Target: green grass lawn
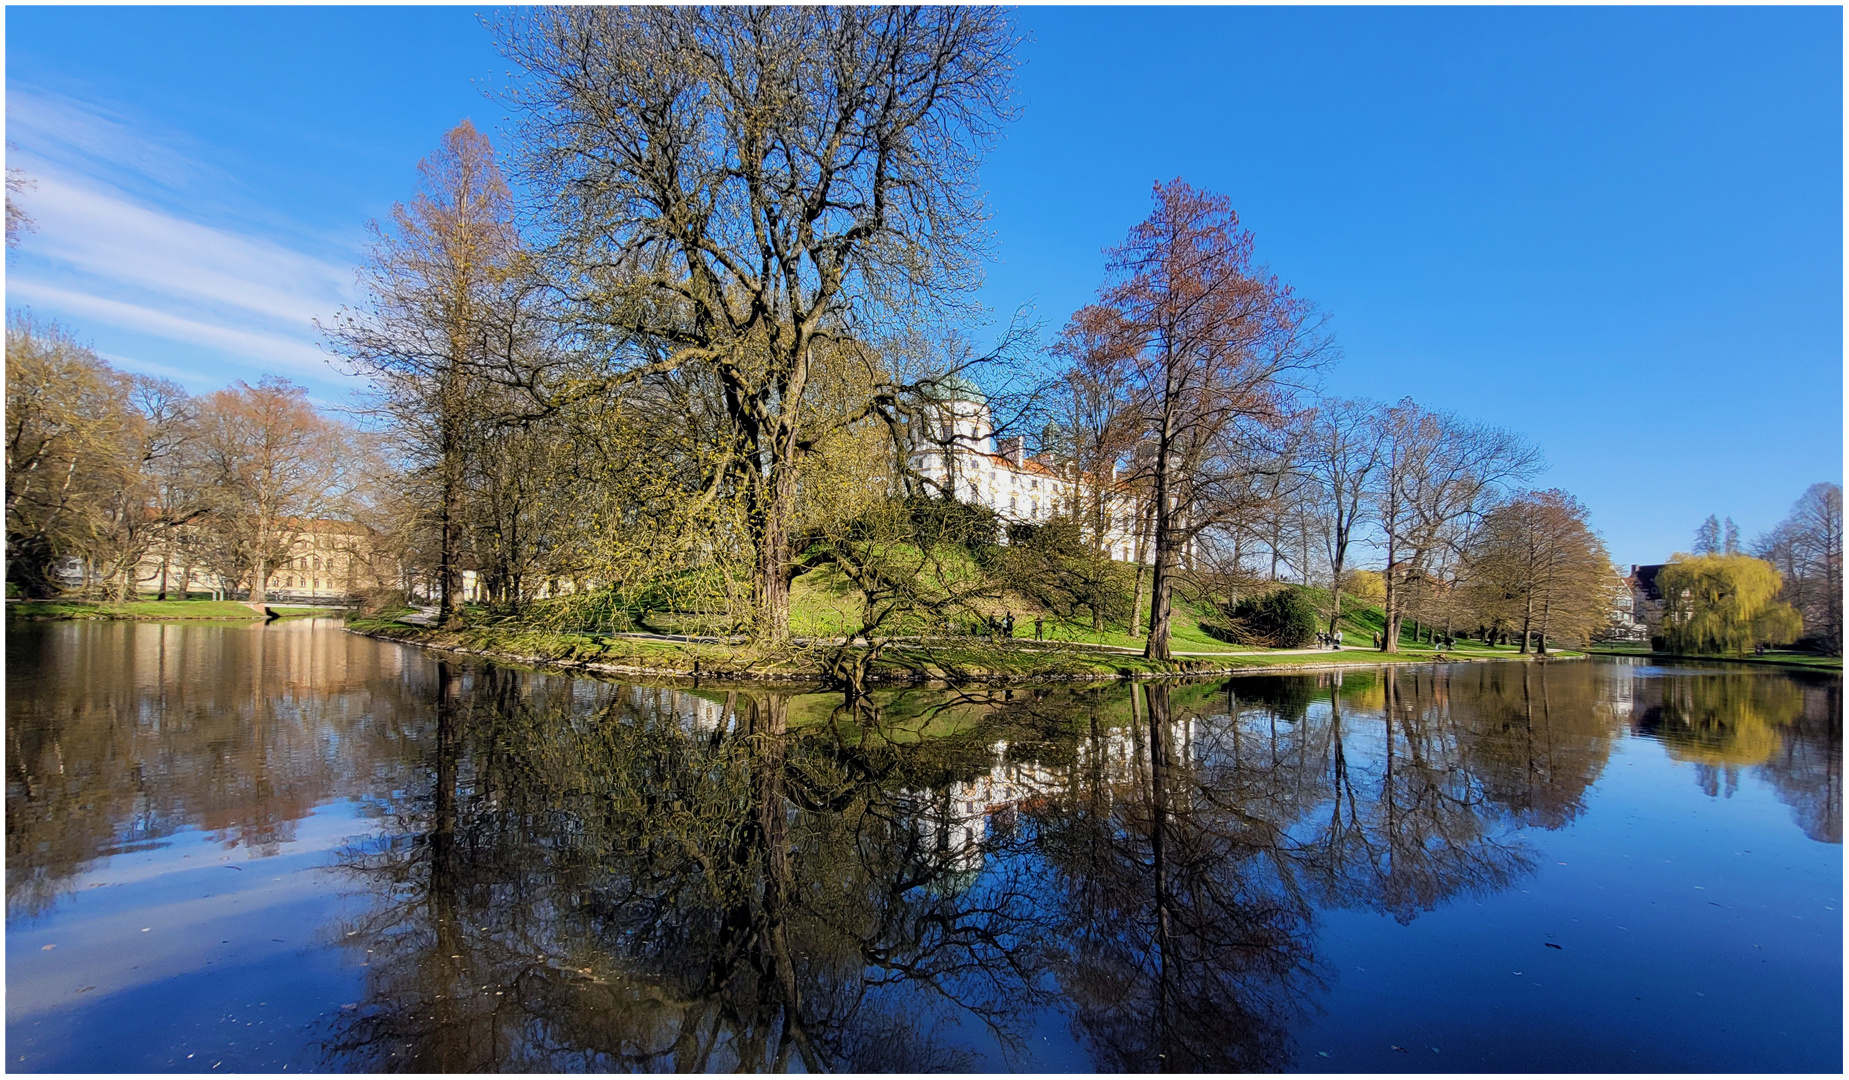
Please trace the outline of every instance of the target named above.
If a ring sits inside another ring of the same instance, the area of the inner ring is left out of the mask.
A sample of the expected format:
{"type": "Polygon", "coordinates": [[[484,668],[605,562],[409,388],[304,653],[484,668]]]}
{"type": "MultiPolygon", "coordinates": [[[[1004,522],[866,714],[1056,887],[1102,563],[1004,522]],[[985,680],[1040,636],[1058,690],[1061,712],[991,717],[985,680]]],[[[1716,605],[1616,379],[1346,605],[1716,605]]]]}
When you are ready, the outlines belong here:
{"type": "MultiPolygon", "coordinates": [[[[259,620],[265,616],[243,602],[202,600],[138,600],[118,603],[80,600],[8,601],[6,608],[9,617],[28,619],[119,620],[259,620]]],[[[326,609],[294,606],[270,605],[271,611],[286,617],[326,614],[326,609]]]]}
{"type": "Polygon", "coordinates": [[[245,604],[230,601],[192,600],[101,602],[73,600],[15,601],[7,603],[8,614],[13,617],[39,619],[139,619],[162,620],[200,619],[262,619],[262,615],[245,604]]]}
{"type": "MultiPolygon", "coordinates": [[[[831,648],[815,646],[771,650],[752,644],[690,643],[640,639],[598,632],[550,630],[506,622],[445,630],[409,625],[387,616],[349,618],[349,627],[402,641],[481,654],[516,663],[600,667],[637,674],[746,680],[820,681],[831,648]]],[[[1437,649],[1409,646],[1391,656],[1368,649],[1242,655],[1179,656],[1167,663],[1149,662],[1136,653],[1019,640],[992,645],[977,637],[935,637],[917,643],[892,645],[869,667],[873,682],[1085,681],[1157,674],[1213,673],[1246,668],[1341,666],[1367,667],[1385,664],[1429,663],[1437,659],[1437,649]]],[[[1452,659],[1513,659],[1515,651],[1477,646],[1453,649],[1443,654],[1452,659]]]]}
{"type": "MultiPolygon", "coordinates": [[[[1067,620],[1041,611],[1026,597],[1004,593],[953,619],[947,635],[943,622],[902,615],[881,626],[881,635],[899,641],[892,663],[927,668],[941,667],[926,652],[955,668],[974,663],[973,656],[1008,672],[1049,665],[1063,675],[1077,673],[1073,666],[1093,665],[1104,676],[1125,672],[1125,656],[1143,651],[1146,637],[1119,623],[1095,631],[1088,611],[1067,620]],[[1034,642],[1034,615],[1042,615],[1044,642],[1106,647],[1097,658],[1058,661],[998,656],[977,624],[985,615],[1011,613],[1015,616],[1014,641],[1027,646],[1034,642]]],[[[1170,649],[1175,656],[1208,659],[1228,667],[1236,654],[1258,654],[1291,664],[1367,663],[1359,654],[1370,654],[1376,662],[1430,661],[1438,649],[1415,639],[1413,623],[1403,626],[1399,654],[1380,654],[1369,647],[1385,621],[1378,605],[1346,595],[1339,624],[1345,638],[1342,655],[1320,650],[1294,659],[1256,646],[1226,643],[1207,632],[1203,624],[1224,620],[1214,603],[1183,590],[1173,597],[1170,649]]],[[[824,565],[795,579],[791,595],[791,632],[798,640],[835,641],[862,628],[865,602],[861,592],[832,565],[824,565]]],[[[649,611],[639,629],[696,636],[730,637],[737,630],[727,615],[719,612],[667,612],[649,611]]],[[[963,549],[952,547],[941,553],[936,566],[952,588],[977,584],[982,571],[963,549]]],[[[536,610],[533,617],[508,623],[559,631],[544,648],[561,654],[582,652],[590,646],[565,644],[575,630],[536,610]]],[[[1514,657],[1515,650],[1462,642],[1447,653],[1462,658],[1514,657]]],[[[1312,607],[1326,611],[1329,601],[1326,589],[1305,589],[1312,607]]],[[[736,648],[715,645],[724,655],[741,656],[736,648]]],[[[1119,598],[1127,610],[1131,595],[1119,598]]],[[[606,654],[616,647],[595,646],[606,654]]],[[[704,657],[708,664],[724,657],[704,657]]]]}

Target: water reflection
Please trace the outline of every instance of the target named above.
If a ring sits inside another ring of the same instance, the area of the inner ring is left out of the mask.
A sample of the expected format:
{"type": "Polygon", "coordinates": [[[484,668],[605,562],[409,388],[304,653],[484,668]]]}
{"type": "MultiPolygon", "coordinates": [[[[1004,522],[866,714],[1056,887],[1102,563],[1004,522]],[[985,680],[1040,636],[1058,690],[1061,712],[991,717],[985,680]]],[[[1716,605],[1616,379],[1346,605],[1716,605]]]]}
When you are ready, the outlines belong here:
{"type": "Polygon", "coordinates": [[[84,866],[109,855],[161,847],[179,828],[207,829],[227,847],[268,854],[293,837],[296,824],[318,803],[370,790],[374,762],[400,756],[404,720],[423,716],[423,688],[407,683],[406,654],[353,637],[327,619],[268,629],[244,624],[56,623],[9,627],[7,638],[7,907],[9,916],[41,912],[64,892],[84,866]]]}
{"type": "Polygon", "coordinates": [[[1738,788],[1743,769],[1751,769],[1772,783],[1808,837],[1830,843],[1841,843],[1842,682],[1840,678],[1755,671],[1691,670],[1672,677],[1648,668],[1635,682],[1638,699],[1633,731],[1659,740],[1676,759],[1694,763],[1698,786],[1709,796],[1731,796],[1738,788]]]}
{"type": "Polygon", "coordinates": [[[403,827],[389,838],[344,852],[343,867],[381,898],[367,919],[337,931],[339,941],[369,958],[368,998],[326,1034],[328,1057],[342,1068],[466,1071],[593,1068],[935,1070],[969,1068],[968,1054],[935,1036],[930,1019],[950,1007],[989,1020],[999,1032],[1034,1000],[1009,973],[1031,971],[1035,946],[1022,933],[1027,887],[1005,871],[971,884],[937,846],[931,783],[985,744],[974,738],[937,740],[910,750],[791,735],[788,695],[728,693],[721,702],[675,694],[632,695],[614,687],[588,702],[565,680],[441,664],[437,675],[435,756],[424,784],[390,810],[403,827]]]}
{"type": "Polygon", "coordinates": [[[319,928],[319,942],[360,968],[364,992],[313,1025],[314,1064],[331,1071],[759,1070],[963,1071],[1016,1068],[1237,1071],[1302,1067],[1292,1035],[1338,977],[1317,945],[1330,909],[1381,913],[1402,924],[1464,898],[1494,896],[1535,880],[1537,833],[1574,824],[1623,736],[1655,738],[1718,796],[1750,771],[1775,787],[1809,837],[1841,842],[1841,680],[1722,674],[1616,677],[1610,664],[1556,663],[1407,668],[1210,683],[1016,691],[881,691],[848,703],[837,695],[623,686],[446,661],[305,624],[298,629],[113,626],[33,627],[9,635],[8,920],[45,913],[89,865],[193,827],[256,856],[287,844],[297,821],[331,800],[353,800],[377,829],[337,850],[332,867],[356,914],[319,928]],[[1070,1034],[1070,1047],[1048,1047],[1049,1024],[1070,1034]]]}

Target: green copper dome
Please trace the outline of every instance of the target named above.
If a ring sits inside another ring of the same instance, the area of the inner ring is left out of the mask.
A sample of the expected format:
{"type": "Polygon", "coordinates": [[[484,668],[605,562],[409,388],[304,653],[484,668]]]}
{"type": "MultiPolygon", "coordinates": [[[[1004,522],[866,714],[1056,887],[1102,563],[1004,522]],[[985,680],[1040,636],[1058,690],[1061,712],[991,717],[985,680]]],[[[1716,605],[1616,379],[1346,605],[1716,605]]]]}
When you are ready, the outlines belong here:
{"type": "Polygon", "coordinates": [[[959,375],[951,375],[923,380],[919,383],[919,392],[928,400],[947,403],[954,402],[966,402],[987,405],[986,394],[970,380],[959,375]]]}

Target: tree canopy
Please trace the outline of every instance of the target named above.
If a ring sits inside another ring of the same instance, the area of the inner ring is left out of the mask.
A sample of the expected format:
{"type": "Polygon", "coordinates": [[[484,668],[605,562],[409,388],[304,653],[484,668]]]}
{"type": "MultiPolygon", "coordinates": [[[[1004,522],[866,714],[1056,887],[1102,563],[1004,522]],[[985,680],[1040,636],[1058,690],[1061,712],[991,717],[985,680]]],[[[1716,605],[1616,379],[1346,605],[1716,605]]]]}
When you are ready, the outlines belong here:
{"type": "Polygon", "coordinates": [[[1678,553],[1657,575],[1657,587],[1664,599],[1663,637],[1668,651],[1697,654],[1745,653],[1760,644],[1787,644],[1802,634],[1802,622],[1793,610],[1777,598],[1783,580],[1771,563],[1744,555],[1690,555],[1678,553]]]}

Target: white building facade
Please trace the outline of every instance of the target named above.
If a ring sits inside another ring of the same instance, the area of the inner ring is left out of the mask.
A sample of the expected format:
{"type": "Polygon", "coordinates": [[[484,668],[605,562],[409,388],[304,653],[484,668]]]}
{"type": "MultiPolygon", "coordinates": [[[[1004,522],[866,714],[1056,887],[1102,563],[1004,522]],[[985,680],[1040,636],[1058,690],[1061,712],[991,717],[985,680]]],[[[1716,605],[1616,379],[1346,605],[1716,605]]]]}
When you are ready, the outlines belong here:
{"type": "MultiPolygon", "coordinates": [[[[1075,517],[1082,498],[1092,494],[1081,490],[1081,477],[1052,463],[1027,455],[1022,437],[995,439],[993,420],[983,393],[965,379],[950,377],[938,381],[926,442],[913,452],[913,470],[944,494],[956,500],[993,509],[1005,522],[1040,524],[1058,516],[1075,517]]],[[[1146,516],[1134,495],[1113,482],[1103,547],[1113,560],[1153,562],[1153,543],[1138,543],[1136,532],[1146,516]]]]}

